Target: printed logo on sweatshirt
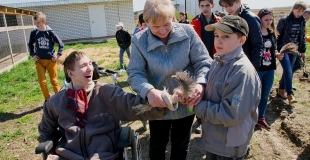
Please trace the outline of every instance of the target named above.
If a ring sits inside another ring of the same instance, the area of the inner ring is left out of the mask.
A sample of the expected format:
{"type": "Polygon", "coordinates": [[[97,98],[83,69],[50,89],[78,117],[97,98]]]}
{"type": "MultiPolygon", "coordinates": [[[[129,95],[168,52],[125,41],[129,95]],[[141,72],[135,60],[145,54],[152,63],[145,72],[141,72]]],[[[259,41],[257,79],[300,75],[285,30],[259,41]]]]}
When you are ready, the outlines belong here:
{"type": "Polygon", "coordinates": [[[39,45],[38,47],[41,49],[49,49],[49,39],[45,37],[40,37],[40,39],[39,37],[37,41],[39,45]]]}
{"type": "Polygon", "coordinates": [[[242,100],[241,95],[234,95],[232,99],[232,107],[235,108],[239,107],[241,100],[242,100]]]}

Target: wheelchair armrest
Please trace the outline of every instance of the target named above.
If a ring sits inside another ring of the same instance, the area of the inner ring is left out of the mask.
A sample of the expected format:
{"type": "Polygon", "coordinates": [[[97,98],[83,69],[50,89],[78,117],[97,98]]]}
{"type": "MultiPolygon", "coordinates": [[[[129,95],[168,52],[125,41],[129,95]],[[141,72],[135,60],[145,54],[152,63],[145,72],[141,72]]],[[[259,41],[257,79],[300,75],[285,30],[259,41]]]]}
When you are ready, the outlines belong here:
{"type": "Polygon", "coordinates": [[[53,146],[53,141],[49,140],[49,141],[42,142],[36,147],[35,152],[37,154],[44,153],[48,153],[53,146]]]}
{"type": "Polygon", "coordinates": [[[125,127],[122,127],[121,130],[118,142],[117,141],[117,146],[118,148],[122,148],[129,147],[131,144],[131,127],[127,127],[129,126],[125,127]]]}

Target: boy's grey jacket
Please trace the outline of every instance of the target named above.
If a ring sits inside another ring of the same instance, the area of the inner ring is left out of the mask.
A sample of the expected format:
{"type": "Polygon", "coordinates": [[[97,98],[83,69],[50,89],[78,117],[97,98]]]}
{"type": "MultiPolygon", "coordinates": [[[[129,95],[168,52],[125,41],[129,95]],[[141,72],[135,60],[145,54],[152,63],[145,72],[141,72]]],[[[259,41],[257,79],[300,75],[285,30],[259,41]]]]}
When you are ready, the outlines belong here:
{"type": "MultiPolygon", "coordinates": [[[[291,42],[290,39],[290,34],[292,29],[293,19],[295,18],[293,12],[291,12],[288,16],[282,17],[279,21],[277,25],[277,31],[279,35],[277,41],[277,48],[279,52],[283,46],[288,43],[291,42]]],[[[298,51],[301,53],[305,53],[306,51],[306,47],[305,32],[306,22],[303,16],[302,16],[298,19],[300,19],[300,33],[299,38],[298,51]]]]}
{"type": "Polygon", "coordinates": [[[261,65],[261,60],[263,52],[263,40],[261,30],[261,21],[259,17],[257,15],[250,11],[250,8],[247,7],[242,5],[238,14],[238,15],[244,19],[245,19],[248,24],[249,30],[248,36],[246,41],[242,47],[244,52],[247,56],[257,71],[258,71],[261,65]]]}
{"type": "Polygon", "coordinates": [[[145,104],[145,101],[139,96],[124,92],[120,87],[97,83],[98,84],[88,87],[87,94],[91,94],[88,102],[87,119],[87,123],[85,127],[81,127],[76,124],[76,111],[72,109],[67,108],[67,97],[66,90],[63,90],[51,97],[46,103],[43,108],[43,116],[38,128],[40,135],[38,139],[40,142],[48,140],[54,140],[60,134],[62,138],[57,145],[56,152],[62,159],[82,160],[87,159],[98,159],[107,160],[114,159],[119,156],[119,150],[117,147],[117,143],[121,127],[120,124],[120,120],[130,121],[137,120],[153,120],[162,117],[170,110],[166,108],[162,109],[152,108],[150,111],[140,115],[135,115],[136,113],[131,107],[140,104],[145,104]]]}
{"type": "MultiPolygon", "coordinates": [[[[187,71],[196,77],[196,83],[205,83],[205,76],[209,69],[212,60],[209,55],[208,52],[203,43],[191,25],[185,24],[173,23],[169,38],[167,45],[154,36],[149,29],[144,30],[134,35],[132,42],[132,49],[131,58],[127,69],[128,77],[128,81],[131,86],[141,97],[145,98],[148,91],[153,88],[161,90],[165,87],[169,90],[170,94],[178,85],[177,81],[174,80],[170,77],[178,71],[187,71]]],[[[162,119],[179,119],[194,114],[189,112],[186,106],[179,104],[177,111],[171,111],[162,119]]]]}
{"type": "Polygon", "coordinates": [[[248,59],[243,52],[241,47],[240,47],[230,53],[223,56],[215,56],[215,60],[211,65],[210,71],[207,75],[207,81],[204,98],[194,109],[196,115],[202,119],[202,135],[199,144],[203,149],[215,154],[226,157],[240,157],[246,155],[247,147],[254,131],[254,127],[258,119],[257,109],[260,101],[261,89],[260,81],[257,73],[248,59]]]}

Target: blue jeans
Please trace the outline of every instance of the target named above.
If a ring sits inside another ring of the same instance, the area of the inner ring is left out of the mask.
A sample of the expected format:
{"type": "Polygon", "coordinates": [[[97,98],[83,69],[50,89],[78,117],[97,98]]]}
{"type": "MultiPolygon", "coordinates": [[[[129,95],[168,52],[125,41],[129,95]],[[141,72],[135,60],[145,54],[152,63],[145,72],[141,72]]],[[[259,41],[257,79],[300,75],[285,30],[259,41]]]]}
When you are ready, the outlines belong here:
{"type": "Polygon", "coordinates": [[[259,112],[259,116],[258,119],[260,120],[264,117],[267,106],[267,104],[271,89],[273,84],[274,78],[274,70],[269,70],[267,71],[259,71],[258,74],[261,81],[262,88],[261,91],[261,99],[258,108],[259,112]]]}
{"type": "Polygon", "coordinates": [[[169,137],[170,135],[171,147],[171,153],[170,160],[186,160],[189,148],[190,139],[191,133],[191,127],[194,119],[194,115],[192,115],[187,117],[179,119],[169,120],[151,120],[149,121],[150,133],[150,145],[149,152],[150,160],[165,160],[165,153],[167,144],[169,141],[169,137]]]}
{"type": "Polygon", "coordinates": [[[130,58],[130,47],[126,48],[127,49],[120,48],[119,54],[120,64],[120,69],[125,69],[123,61],[123,57],[125,50],[127,53],[128,58],[130,58]]]}
{"type": "Polygon", "coordinates": [[[287,93],[287,95],[289,95],[293,94],[292,85],[293,72],[292,72],[295,61],[296,61],[297,55],[292,54],[288,54],[286,53],[283,58],[280,62],[282,66],[283,70],[283,73],[280,82],[279,89],[285,89],[287,93]]]}

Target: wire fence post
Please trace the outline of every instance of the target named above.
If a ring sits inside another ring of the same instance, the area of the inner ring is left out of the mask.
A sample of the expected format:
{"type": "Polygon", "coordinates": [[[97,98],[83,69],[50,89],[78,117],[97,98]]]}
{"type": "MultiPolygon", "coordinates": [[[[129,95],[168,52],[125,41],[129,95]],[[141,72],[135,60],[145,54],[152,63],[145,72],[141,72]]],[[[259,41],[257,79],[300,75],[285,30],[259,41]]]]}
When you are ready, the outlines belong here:
{"type": "Polygon", "coordinates": [[[11,56],[12,64],[14,65],[13,51],[12,50],[10,38],[7,24],[6,19],[5,13],[2,13],[3,17],[4,25],[6,27],[6,31],[7,35],[9,48],[11,56]]]}
{"type": "Polygon", "coordinates": [[[25,30],[23,19],[22,13],[20,16],[21,20],[21,23],[23,28],[23,32],[25,43],[25,52],[28,52],[27,42],[25,30]]]}

